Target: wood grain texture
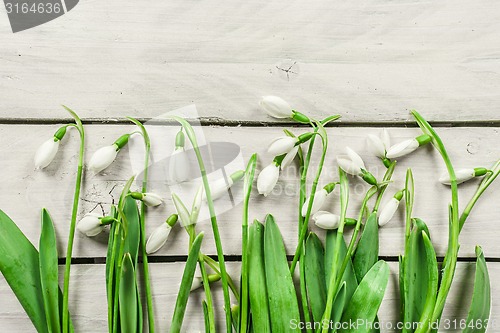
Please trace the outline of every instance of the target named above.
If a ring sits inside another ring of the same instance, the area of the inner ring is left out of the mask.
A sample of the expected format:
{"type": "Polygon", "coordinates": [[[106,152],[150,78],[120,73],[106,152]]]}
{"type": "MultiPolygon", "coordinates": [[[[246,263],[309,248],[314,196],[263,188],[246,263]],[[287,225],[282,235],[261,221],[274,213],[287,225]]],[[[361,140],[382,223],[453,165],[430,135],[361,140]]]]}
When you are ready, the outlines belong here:
{"type": "Polygon", "coordinates": [[[57,106],[63,102],[79,110],[84,118],[122,118],[125,111],[148,118],[193,103],[198,106],[201,116],[212,119],[242,121],[274,121],[257,110],[259,96],[273,94],[288,99],[294,108],[317,115],[334,111],[343,114],[343,121],[353,122],[390,121],[409,121],[408,110],[414,108],[428,113],[432,121],[500,121],[497,109],[500,104],[500,12],[496,0],[423,2],[414,0],[399,2],[384,0],[366,0],[353,4],[336,1],[304,0],[264,2],[255,0],[244,3],[217,0],[152,2],[141,4],[131,1],[110,0],[105,2],[86,0],[62,17],[36,28],[13,34],[2,6],[0,25],[0,88],[2,95],[0,118],[57,118],[66,116],[57,106]]]}
{"type": "MultiPolygon", "coordinates": [[[[38,145],[54,133],[58,126],[2,125],[0,129],[0,167],[3,177],[0,195],[1,208],[16,222],[34,244],[38,244],[40,228],[39,211],[45,206],[53,216],[59,241],[59,252],[62,257],[65,250],[73,191],[77,148],[76,132],[70,132],[64,140],[56,159],[46,170],[34,170],[33,157],[38,145]]],[[[411,166],[416,180],[416,204],[414,214],[428,223],[438,255],[443,255],[447,244],[447,205],[451,199],[449,189],[436,180],[445,169],[439,155],[429,145],[400,160],[394,179],[382,203],[388,200],[392,194],[403,187],[406,168],[411,166]]],[[[112,201],[117,198],[125,180],[138,171],[137,166],[142,165],[143,153],[139,136],[134,136],[127,148],[121,152],[113,165],[99,175],[86,174],[81,202],[80,217],[92,210],[98,213],[107,212],[112,201]]],[[[297,237],[297,189],[298,177],[296,168],[290,167],[282,173],[274,192],[266,198],[258,195],[255,188],[251,201],[250,218],[263,220],[266,213],[273,213],[283,233],[289,253],[293,254],[297,237]]],[[[497,128],[438,128],[457,168],[483,166],[490,167],[500,156],[498,141],[500,136],[497,128]]],[[[474,257],[474,245],[483,245],[486,258],[500,258],[500,245],[498,241],[500,208],[495,202],[500,186],[495,182],[478,203],[466,224],[461,238],[460,256],[474,257]]],[[[197,127],[201,141],[233,143],[241,148],[241,160],[218,156],[231,162],[225,167],[228,173],[242,167],[249,156],[256,151],[259,155],[259,169],[271,162],[272,157],[266,151],[267,144],[275,137],[282,135],[281,128],[225,127],[197,127]]],[[[151,190],[162,195],[166,201],[162,207],[149,209],[147,229],[149,233],[175,211],[170,199],[171,190],[180,193],[182,187],[165,185],[164,160],[173,149],[173,138],[179,127],[151,126],[150,130],[153,142],[153,158],[155,162],[151,176],[151,190]]],[[[366,133],[380,134],[381,128],[329,128],[330,147],[320,185],[338,180],[335,156],[342,153],[345,146],[349,146],[359,152],[365,160],[368,169],[380,179],[385,169],[377,158],[373,157],[366,147],[366,133]]],[[[232,197],[219,198],[216,203],[223,245],[226,254],[241,254],[241,183],[232,188],[232,197]]],[[[402,252],[404,228],[402,221],[403,213],[401,208],[395,218],[380,231],[381,255],[396,256],[402,252]]],[[[87,125],[87,161],[97,148],[111,143],[121,134],[134,129],[130,126],[87,125]]],[[[76,257],[105,257],[107,237],[105,233],[91,239],[77,233],[74,253],[76,257]]],[[[167,245],[157,255],[187,255],[187,236],[178,225],[172,233],[167,245]]],[[[355,178],[350,178],[351,187],[349,216],[356,217],[358,208],[367,185],[355,178]]],[[[210,224],[202,218],[207,216],[203,207],[198,227],[206,233],[203,250],[209,254],[216,254],[210,224]]],[[[390,128],[393,143],[420,134],[418,129],[390,128]]],[[[462,208],[474,192],[478,181],[460,185],[460,201],[462,208]]],[[[329,198],[323,209],[339,212],[338,189],[329,198]]],[[[181,197],[189,208],[194,194],[185,192],[181,197]]],[[[194,163],[191,170],[196,174],[196,167],[194,163]]],[[[304,129],[294,129],[298,134],[304,129]]],[[[198,186],[186,186],[194,190],[198,186]]]]}
{"type": "MultiPolygon", "coordinates": [[[[77,314],[72,316],[75,326],[75,332],[107,332],[107,311],[105,291],[105,265],[75,265],[72,270],[72,277],[70,289],[70,311],[77,314]]],[[[152,286],[157,329],[163,332],[168,330],[183,269],[183,263],[151,264],[152,286]]],[[[459,263],[453,284],[443,316],[443,323],[456,320],[458,326],[461,319],[465,319],[472,295],[475,263],[459,263]]],[[[2,329],[7,332],[35,332],[28,318],[7,285],[4,279],[0,276],[0,293],[2,304],[0,311],[0,321],[2,329]]],[[[379,319],[386,325],[394,325],[398,321],[399,307],[399,293],[397,279],[397,272],[398,268],[396,263],[390,263],[391,274],[383,303],[379,311],[379,319]]],[[[201,302],[204,297],[203,290],[200,289],[192,293],[189,301],[183,328],[183,332],[194,332],[203,331],[204,324],[201,306],[201,302]]],[[[500,319],[500,288],[493,282],[492,289],[491,327],[488,332],[497,332],[500,319]]],[[[219,330],[224,327],[222,309],[223,303],[221,287],[219,283],[212,288],[219,330]]],[[[500,279],[500,263],[488,263],[489,272],[492,282],[500,279]]],[[[237,279],[239,268],[239,263],[228,263],[229,272],[237,279]]],[[[462,332],[459,326],[458,329],[450,329],[445,332],[462,332]]],[[[383,333],[396,331],[385,326],[383,333]]]]}

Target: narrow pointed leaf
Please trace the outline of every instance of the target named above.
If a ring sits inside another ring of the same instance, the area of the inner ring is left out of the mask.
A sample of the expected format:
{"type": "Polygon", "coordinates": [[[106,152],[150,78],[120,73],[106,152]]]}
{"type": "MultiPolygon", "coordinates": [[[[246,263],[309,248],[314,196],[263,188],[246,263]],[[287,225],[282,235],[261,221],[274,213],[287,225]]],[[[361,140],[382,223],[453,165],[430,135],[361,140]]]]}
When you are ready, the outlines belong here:
{"type": "Polygon", "coordinates": [[[352,297],[342,317],[342,322],[362,322],[363,324],[356,327],[352,327],[342,328],[339,333],[351,332],[360,333],[366,333],[371,331],[370,323],[373,323],[376,317],[379,308],[383,299],[389,278],[389,267],[387,263],[381,260],[373,266],[360,283],[352,297]]]}
{"type": "Polygon", "coordinates": [[[38,332],[48,332],[43,300],[40,276],[39,253],[18,227],[4,212],[0,210],[0,251],[0,270],[14,293],[38,332]]]}
{"type": "Polygon", "coordinates": [[[271,332],[268,297],[266,283],[266,278],[264,252],[264,225],[255,220],[249,229],[249,241],[248,245],[249,265],[251,268],[249,271],[249,289],[250,307],[252,315],[252,325],[255,332],[264,333],[271,332]]]}
{"type": "Polygon", "coordinates": [[[324,251],[323,246],[317,235],[311,232],[306,241],[305,256],[305,277],[307,293],[307,298],[309,302],[314,322],[320,322],[325,309],[327,292],[326,291],[325,271],[324,262],[324,251]]]}
{"type": "Polygon", "coordinates": [[[48,330],[53,333],[60,332],[59,305],[58,265],[57,245],[55,232],[52,220],[47,210],[42,208],[42,214],[41,218],[42,222],[42,226],[39,247],[39,253],[40,275],[43,299],[47,321],[48,330]]]}
{"type": "Polygon", "coordinates": [[[125,253],[123,259],[122,263],[121,276],[119,288],[119,305],[120,315],[121,331],[125,333],[129,332],[133,333],[137,332],[137,301],[136,284],[135,271],[130,253],[125,253]]]}
{"type": "Polygon", "coordinates": [[[359,241],[357,247],[353,260],[354,269],[358,282],[362,280],[365,275],[378,260],[379,248],[379,231],[377,217],[376,213],[371,213],[367,220],[363,232],[359,241]]]}
{"type": "Polygon", "coordinates": [[[473,296],[467,319],[467,328],[462,332],[467,333],[471,333],[473,332],[478,333],[485,332],[487,324],[489,319],[491,307],[491,289],[489,276],[487,267],[483,252],[480,247],[476,247],[476,257],[477,255],[476,268],[473,296]]]}
{"type": "Polygon", "coordinates": [[[170,333],[177,333],[181,331],[181,329],[192,284],[196,268],[198,262],[198,258],[203,238],[203,232],[197,235],[193,243],[188,256],[184,270],[182,278],[181,284],[177,298],[174,312],[171,324],[170,333]]]}
{"type": "Polygon", "coordinates": [[[290,326],[291,321],[301,322],[296,293],[288,264],[282,237],[278,227],[272,215],[267,215],[264,231],[264,252],[265,260],[266,282],[269,300],[271,327],[273,333],[289,332],[294,331],[301,332],[298,328],[294,330],[290,326]]]}

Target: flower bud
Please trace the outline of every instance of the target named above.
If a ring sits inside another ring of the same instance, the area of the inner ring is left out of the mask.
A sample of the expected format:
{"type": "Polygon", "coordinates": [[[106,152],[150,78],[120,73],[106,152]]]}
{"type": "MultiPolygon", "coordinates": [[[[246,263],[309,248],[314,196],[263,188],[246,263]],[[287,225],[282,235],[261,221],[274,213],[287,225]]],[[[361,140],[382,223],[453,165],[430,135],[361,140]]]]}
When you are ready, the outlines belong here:
{"type": "MultiPolygon", "coordinates": [[[[200,276],[196,276],[193,278],[193,282],[190,290],[191,292],[203,286],[203,278],[200,276]]],[[[209,274],[207,277],[209,283],[211,283],[219,281],[221,278],[219,274],[209,274]]]]}
{"type": "Polygon", "coordinates": [[[179,197],[174,193],[172,193],[172,198],[173,202],[178,214],[180,221],[182,227],[185,227],[191,224],[190,214],[186,207],[179,197]]]}
{"type": "MultiPolygon", "coordinates": [[[[455,172],[457,183],[458,184],[465,182],[476,177],[478,177],[482,176],[486,174],[488,170],[484,168],[470,168],[468,169],[462,169],[458,170],[455,172]]],[[[448,173],[446,172],[447,173],[443,173],[439,180],[442,184],[447,185],[451,185],[451,181],[448,173]]]]}
{"type": "Polygon", "coordinates": [[[53,137],[44,142],[38,149],[35,155],[34,163],[37,169],[42,169],[48,166],[53,160],[58,151],[60,140],[55,137],[53,137]]]}
{"type": "Polygon", "coordinates": [[[381,227],[388,223],[392,218],[397,210],[403,195],[403,190],[401,190],[394,195],[394,197],[389,200],[381,210],[379,216],[378,223],[381,227]]]}
{"type": "Polygon", "coordinates": [[[110,146],[106,146],[99,149],[93,154],[89,163],[89,169],[96,174],[102,171],[111,165],[115,159],[117,155],[119,149],[117,145],[114,144],[110,146]]]}
{"type": "Polygon", "coordinates": [[[292,109],[290,105],[285,101],[279,97],[275,96],[263,96],[260,102],[261,107],[266,113],[272,117],[277,118],[292,118],[292,109]]]}
{"type": "Polygon", "coordinates": [[[167,240],[169,235],[172,228],[169,224],[165,222],[155,229],[148,239],[146,245],[146,253],[151,254],[156,252],[162,247],[163,247],[167,240]]]}
{"type": "Polygon", "coordinates": [[[268,152],[276,156],[280,155],[285,154],[292,150],[299,141],[296,137],[284,136],[274,139],[268,148],[268,152]]]}
{"type": "MultiPolygon", "coordinates": [[[[328,194],[327,190],[323,188],[323,189],[316,191],[314,198],[314,199],[311,210],[311,214],[314,214],[320,210],[324,203],[329,193],[328,194]]],[[[302,207],[301,213],[304,218],[307,214],[307,211],[310,200],[309,196],[305,201],[302,207]]]]}
{"type": "Polygon", "coordinates": [[[97,214],[91,213],[86,215],[78,222],[76,227],[78,231],[88,236],[88,237],[92,237],[97,235],[102,232],[104,228],[104,224],[101,222],[101,218],[97,214]]]}
{"type": "Polygon", "coordinates": [[[169,178],[172,183],[179,183],[187,181],[189,179],[190,167],[188,156],[183,147],[176,147],[169,160],[169,178]]]}
{"type": "Polygon", "coordinates": [[[243,170],[239,170],[230,175],[231,176],[227,179],[223,178],[220,178],[210,184],[210,185],[212,200],[215,200],[223,196],[234,183],[240,180],[244,177],[245,173],[243,170]]]}
{"type": "Polygon", "coordinates": [[[158,206],[162,204],[163,203],[163,199],[158,195],[154,193],[148,193],[132,192],[131,195],[134,199],[142,201],[146,206],[151,207],[158,206]]]}
{"type": "Polygon", "coordinates": [[[257,187],[259,194],[264,194],[262,195],[266,196],[270,194],[274,188],[278,180],[279,176],[279,164],[277,164],[275,160],[273,162],[263,169],[260,173],[257,180],[257,187]]]}
{"type": "Polygon", "coordinates": [[[431,137],[425,134],[424,134],[415,138],[406,140],[394,145],[388,149],[386,157],[391,159],[403,156],[411,153],[419,147],[428,143],[431,141],[431,137]]]}
{"type": "Polygon", "coordinates": [[[312,218],[317,226],[323,229],[329,230],[336,229],[339,227],[340,221],[340,216],[337,215],[326,211],[318,211],[318,212],[314,214],[312,218]]]}

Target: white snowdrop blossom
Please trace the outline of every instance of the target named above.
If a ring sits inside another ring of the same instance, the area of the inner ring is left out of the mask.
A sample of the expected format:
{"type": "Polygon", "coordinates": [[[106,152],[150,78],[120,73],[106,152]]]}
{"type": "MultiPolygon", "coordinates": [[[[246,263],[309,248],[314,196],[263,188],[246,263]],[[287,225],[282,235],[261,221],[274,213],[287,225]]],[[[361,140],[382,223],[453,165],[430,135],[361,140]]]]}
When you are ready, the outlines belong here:
{"type": "Polygon", "coordinates": [[[258,177],[257,182],[257,187],[259,194],[267,196],[271,193],[275,186],[279,178],[279,172],[280,166],[274,161],[261,171],[258,177]]]}
{"type": "Polygon", "coordinates": [[[279,97],[275,96],[263,96],[260,102],[260,106],[266,113],[272,117],[277,118],[292,118],[292,108],[286,101],[279,97]]]}
{"type": "Polygon", "coordinates": [[[167,221],[158,226],[149,237],[146,244],[146,253],[151,254],[156,252],[164,246],[173,227],[177,221],[179,215],[173,214],[167,219],[167,221]]]}
{"type": "Polygon", "coordinates": [[[398,208],[403,195],[403,191],[402,190],[398,192],[384,205],[384,206],[380,211],[378,222],[379,226],[383,226],[386,224],[392,219],[398,208]]]}
{"type": "Polygon", "coordinates": [[[374,155],[382,159],[386,158],[386,153],[387,151],[390,147],[390,137],[387,130],[383,129],[381,136],[377,136],[372,134],[368,134],[368,147],[374,155]]]}
{"type": "Polygon", "coordinates": [[[316,225],[317,226],[323,229],[329,230],[336,229],[339,227],[340,221],[340,216],[326,211],[318,211],[312,217],[316,225]]]}
{"type": "Polygon", "coordinates": [[[115,220],[111,217],[100,217],[99,215],[92,213],[87,214],[78,222],[76,227],[78,231],[84,234],[89,237],[95,236],[102,232],[104,225],[109,224],[115,220]]]}
{"type": "Polygon", "coordinates": [[[58,152],[60,141],[54,138],[51,138],[44,142],[38,149],[35,155],[34,162],[36,169],[42,169],[48,166],[53,160],[58,152]]]}
{"type": "Polygon", "coordinates": [[[387,151],[386,157],[390,159],[395,158],[401,157],[411,153],[421,146],[426,144],[431,141],[431,137],[425,134],[418,137],[406,140],[405,140],[390,147],[387,151]]]}
{"type": "MultiPolygon", "coordinates": [[[[457,179],[457,184],[460,184],[476,177],[479,177],[485,175],[488,171],[487,169],[483,168],[467,168],[465,169],[460,169],[455,171],[456,181],[457,179]]],[[[439,179],[439,183],[440,182],[445,185],[451,185],[451,180],[449,175],[446,171],[446,173],[443,173],[439,179]]]]}

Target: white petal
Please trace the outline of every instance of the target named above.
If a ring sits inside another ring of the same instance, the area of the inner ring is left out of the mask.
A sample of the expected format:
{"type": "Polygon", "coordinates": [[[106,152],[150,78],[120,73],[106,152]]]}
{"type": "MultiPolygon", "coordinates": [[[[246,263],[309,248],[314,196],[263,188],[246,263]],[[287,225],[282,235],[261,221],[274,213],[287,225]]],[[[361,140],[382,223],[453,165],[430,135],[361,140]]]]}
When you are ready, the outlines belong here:
{"type": "Polygon", "coordinates": [[[385,148],[385,150],[388,150],[390,148],[391,144],[390,141],[391,143],[389,132],[384,128],[382,132],[381,138],[385,148]]]}
{"type": "Polygon", "coordinates": [[[294,159],[298,152],[299,146],[295,146],[287,153],[283,159],[281,164],[281,168],[282,170],[288,166],[294,159]]]}
{"type": "Polygon", "coordinates": [[[233,185],[233,180],[229,177],[227,180],[223,178],[218,179],[210,184],[211,193],[212,197],[212,200],[215,200],[227,194],[228,189],[233,185]]]}
{"type": "Polygon", "coordinates": [[[292,109],[290,105],[285,101],[279,97],[275,96],[263,96],[262,100],[260,101],[260,105],[263,110],[267,112],[271,116],[277,118],[290,118],[292,115],[292,109]]]}
{"type": "Polygon", "coordinates": [[[86,215],[78,222],[76,227],[78,231],[90,237],[96,236],[97,235],[102,231],[104,227],[101,224],[101,222],[99,218],[99,215],[90,213],[86,215]]]}
{"type": "Polygon", "coordinates": [[[115,159],[117,155],[117,148],[114,144],[110,146],[106,146],[101,148],[94,153],[89,163],[89,169],[95,173],[98,173],[110,166],[115,159]]]}
{"type": "Polygon", "coordinates": [[[297,142],[297,138],[295,138],[287,136],[284,136],[277,139],[272,142],[268,149],[268,152],[274,156],[277,156],[288,153],[294,147],[297,142]]]}
{"type": "MultiPolygon", "coordinates": [[[[316,191],[313,204],[312,205],[311,211],[311,215],[314,214],[319,211],[322,207],[326,199],[328,194],[326,190],[325,189],[321,189],[321,190],[316,191]]],[[[305,217],[307,213],[308,205],[309,205],[310,197],[308,197],[304,203],[302,207],[301,213],[303,217],[305,217]]]]}
{"type": "Polygon", "coordinates": [[[416,150],[419,146],[419,144],[417,140],[413,139],[408,139],[410,140],[406,140],[394,145],[388,149],[387,154],[386,153],[387,158],[395,158],[403,156],[408,154],[416,150]]]}
{"type": "Polygon", "coordinates": [[[383,226],[389,222],[391,220],[398,208],[400,201],[392,197],[382,209],[380,212],[378,224],[380,225],[378,226],[383,226]]]}
{"type": "Polygon", "coordinates": [[[146,205],[147,206],[152,207],[157,206],[162,204],[163,200],[160,196],[154,193],[144,193],[143,200],[142,200],[146,205]]]}
{"type": "Polygon", "coordinates": [[[162,223],[159,227],[154,230],[153,232],[149,237],[146,244],[146,250],[147,254],[151,254],[157,252],[166,242],[172,228],[166,223],[162,223]]]}
{"type": "Polygon", "coordinates": [[[176,148],[170,157],[169,162],[169,180],[173,183],[179,183],[187,181],[189,178],[190,169],[189,160],[187,154],[183,148],[179,147],[180,148],[176,148]]]}
{"type": "Polygon", "coordinates": [[[337,229],[339,226],[340,220],[340,216],[337,215],[329,212],[323,211],[318,211],[317,213],[313,215],[313,219],[318,227],[328,230],[337,229]]]}
{"type": "Polygon", "coordinates": [[[337,162],[340,168],[346,172],[347,173],[356,176],[361,174],[361,172],[360,168],[349,159],[344,156],[338,156],[337,158],[337,162]]]}
{"type": "Polygon", "coordinates": [[[378,157],[384,158],[385,156],[385,147],[383,142],[381,138],[377,136],[372,134],[368,134],[368,146],[373,154],[378,157]]]}
{"type": "Polygon", "coordinates": [[[366,169],[365,165],[361,157],[353,150],[349,147],[344,148],[346,149],[347,154],[351,160],[358,168],[367,170],[366,169]]]}
{"type": "MultiPolygon", "coordinates": [[[[458,170],[455,172],[457,181],[457,184],[459,184],[474,178],[475,174],[475,173],[474,169],[470,168],[472,169],[462,169],[458,170]]],[[[442,184],[449,185],[451,185],[451,181],[448,172],[442,174],[439,180],[442,184]]]]}
{"type": "Polygon", "coordinates": [[[191,224],[190,214],[186,207],[179,197],[174,193],[172,193],[172,199],[178,215],[182,227],[185,227],[191,224]]]}
{"type": "Polygon", "coordinates": [[[279,169],[274,162],[263,169],[259,175],[257,181],[257,186],[259,194],[263,194],[265,196],[272,192],[278,180],[279,176],[279,169]]]}
{"type": "Polygon", "coordinates": [[[60,141],[54,141],[54,138],[51,138],[43,143],[38,149],[35,155],[35,160],[34,158],[36,168],[45,168],[51,163],[58,151],[60,141]]]}
{"type": "Polygon", "coordinates": [[[201,276],[195,276],[193,279],[192,285],[190,290],[191,292],[203,286],[203,280],[201,276]]]}

